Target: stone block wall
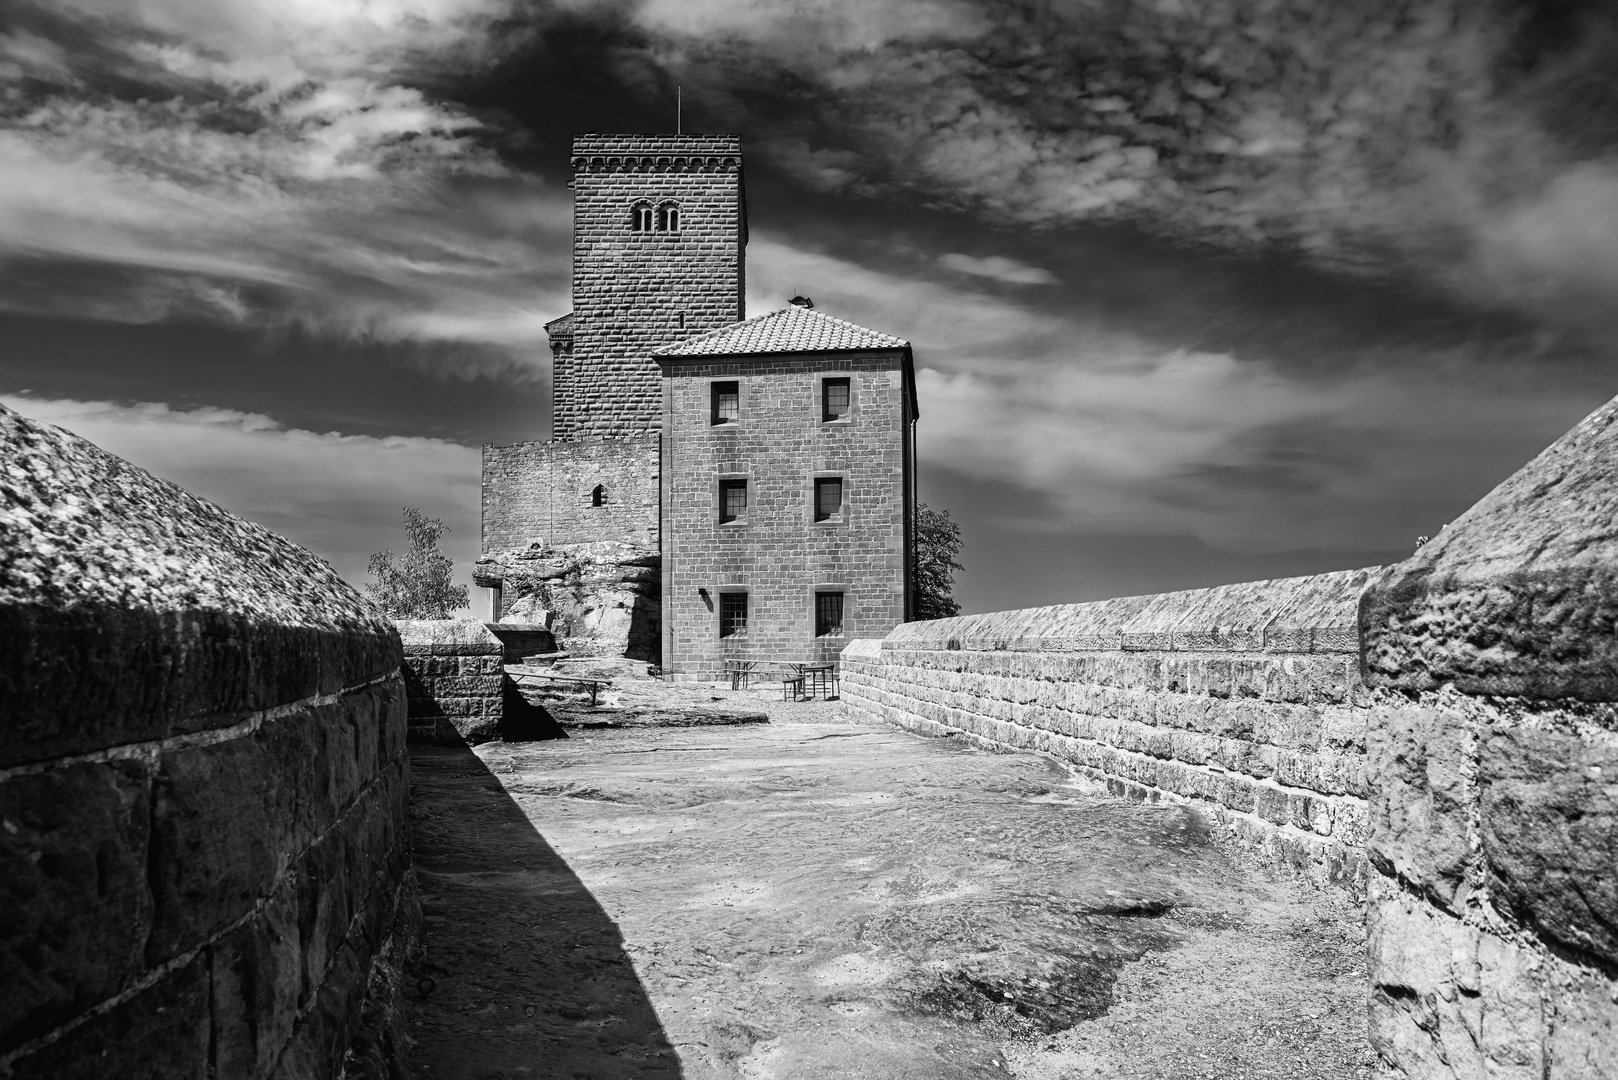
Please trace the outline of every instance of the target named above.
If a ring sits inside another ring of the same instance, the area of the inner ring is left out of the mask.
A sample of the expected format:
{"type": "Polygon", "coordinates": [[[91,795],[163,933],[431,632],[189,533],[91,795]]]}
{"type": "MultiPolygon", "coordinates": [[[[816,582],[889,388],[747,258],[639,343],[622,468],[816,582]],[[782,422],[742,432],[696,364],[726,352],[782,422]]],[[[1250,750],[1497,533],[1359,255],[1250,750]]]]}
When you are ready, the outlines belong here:
{"type": "Polygon", "coordinates": [[[530,547],[614,541],[655,547],[658,541],[659,438],[656,434],[632,438],[594,439],[570,442],[527,442],[504,447],[485,444],[483,452],[482,493],[482,551],[486,553],[526,549],[530,547]],[[595,506],[592,494],[597,484],[603,488],[604,503],[595,506]]]}
{"type": "Polygon", "coordinates": [[[659,426],[661,397],[658,369],[649,357],[654,349],[744,318],[746,221],[740,138],[734,135],[594,135],[577,136],[573,145],[574,234],[572,348],[555,381],[553,435],[560,440],[655,433],[659,426]],[[642,199],[655,208],[666,201],[678,204],[682,221],[678,232],[633,232],[631,208],[642,199]]]}
{"type": "Polygon", "coordinates": [[[403,672],[408,694],[408,741],[449,746],[483,742],[498,738],[502,716],[505,651],[503,643],[483,623],[469,620],[401,620],[396,623],[403,646],[403,672]]]}
{"type": "Polygon", "coordinates": [[[726,658],[834,659],[850,639],[884,634],[905,619],[910,513],[907,364],[904,350],[716,358],[661,358],[666,373],[664,527],[663,648],[664,665],[683,675],[717,677],[726,658]],[[732,591],[748,593],[748,626],[745,636],[719,637],[720,595],[732,591]],[[816,589],[844,592],[843,634],[816,637],[816,589]],[[846,420],[823,422],[820,381],[827,376],[850,378],[851,404],[846,420]],[[736,423],[711,424],[711,388],[716,379],[740,384],[740,416],[736,423]],[[814,479],[831,475],[843,479],[843,510],[831,520],[814,520],[814,479]],[[718,521],[720,478],[743,478],[748,485],[746,514],[734,523],[718,521]]]}
{"type": "Polygon", "coordinates": [[[400,965],[417,921],[409,871],[405,702],[398,636],[389,622],[316,556],[68,434],[0,407],[0,854],[0,1071],[10,1077],[337,1077],[345,1068],[386,1076],[403,1050],[394,1007],[400,965]]]}
{"type": "Polygon", "coordinates": [[[1360,613],[1366,681],[1374,696],[1368,735],[1372,787],[1370,844],[1371,1038],[1392,1075],[1431,1080],[1478,1077],[1559,1080],[1618,1077],[1618,635],[1618,538],[1618,403],[1608,403],[1368,589],[1360,613]]]}
{"type": "Polygon", "coordinates": [[[855,641],[842,654],[842,699],[855,709],[929,735],[962,734],[983,744],[1046,750],[1121,792],[1138,797],[1194,802],[1209,809],[1228,837],[1268,862],[1356,890],[1362,887],[1368,818],[1364,742],[1368,711],[1359,673],[1356,621],[1358,599],[1374,571],[1362,570],[1201,590],[904,624],[881,640],[855,641]]]}
{"type": "Polygon", "coordinates": [[[526,657],[557,651],[555,635],[551,629],[541,624],[515,622],[511,623],[485,623],[486,628],[501,641],[504,652],[504,659],[506,664],[520,664],[526,657]]]}

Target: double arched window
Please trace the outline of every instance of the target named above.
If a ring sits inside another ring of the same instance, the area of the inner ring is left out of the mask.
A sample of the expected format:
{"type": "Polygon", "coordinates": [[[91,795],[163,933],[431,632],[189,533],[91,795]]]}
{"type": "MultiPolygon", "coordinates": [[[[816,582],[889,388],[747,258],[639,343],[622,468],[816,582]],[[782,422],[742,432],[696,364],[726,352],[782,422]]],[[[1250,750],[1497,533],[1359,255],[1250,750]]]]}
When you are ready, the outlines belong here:
{"type": "Polygon", "coordinates": [[[651,202],[643,200],[633,204],[631,211],[631,226],[633,232],[679,232],[681,228],[681,209],[678,203],[672,200],[663,201],[654,208],[651,202]]]}

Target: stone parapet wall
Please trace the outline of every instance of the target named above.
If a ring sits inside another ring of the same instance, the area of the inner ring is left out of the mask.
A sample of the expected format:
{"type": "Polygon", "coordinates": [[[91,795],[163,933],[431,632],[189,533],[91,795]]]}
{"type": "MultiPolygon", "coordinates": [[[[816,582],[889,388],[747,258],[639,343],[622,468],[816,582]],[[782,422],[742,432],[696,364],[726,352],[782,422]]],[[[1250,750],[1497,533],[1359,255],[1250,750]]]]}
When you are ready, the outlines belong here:
{"type": "Polygon", "coordinates": [[[1369,588],[1360,615],[1367,683],[1374,695],[1368,734],[1373,816],[1370,844],[1371,1039],[1393,1076],[1440,1080],[1488,1076],[1556,1080],[1618,1077],[1618,645],[1613,632],[1618,610],[1618,403],[1608,403],[1369,588]]]}
{"type": "Polygon", "coordinates": [[[527,549],[532,546],[604,542],[620,542],[656,546],[658,538],[659,437],[656,433],[639,437],[586,439],[570,442],[528,442],[507,446],[486,445],[483,450],[482,489],[482,552],[487,553],[527,549]],[[603,488],[603,502],[596,506],[592,495],[597,484],[603,488]]]}
{"type": "Polygon", "coordinates": [[[468,620],[401,620],[396,623],[403,645],[403,672],[408,694],[408,741],[449,746],[483,742],[497,738],[503,714],[505,644],[482,623],[468,620]]]}
{"type": "Polygon", "coordinates": [[[1363,885],[1368,818],[1365,761],[1366,695],[1359,678],[1355,620],[1358,597],[1373,572],[1363,570],[1160,595],[904,624],[884,639],[854,642],[842,654],[843,701],[871,715],[931,735],[963,734],[983,744],[1045,750],[1130,796],[1193,802],[1210,809],[1231,838],[1272,863],[1356,890],[1363,885]]]}
{"type": "Polygon", "coordinates": [[[483,624],[502,642],[505,664],[521,664],[527,657],[557,651],[556,637],[552,630],[542,624],[508,622],[483,624]]]}
{"type": "Polygon", "coordinates": [[[346,1063],[386,1076],[404,1053],[394,1008],[400,965],[417,923],[409,872],[404,692],[398,635],[380,613],[309,552],[63,432],[0,411],[0,716],[0,1073],[14,1077],[337,1077],[346,1063]]]}

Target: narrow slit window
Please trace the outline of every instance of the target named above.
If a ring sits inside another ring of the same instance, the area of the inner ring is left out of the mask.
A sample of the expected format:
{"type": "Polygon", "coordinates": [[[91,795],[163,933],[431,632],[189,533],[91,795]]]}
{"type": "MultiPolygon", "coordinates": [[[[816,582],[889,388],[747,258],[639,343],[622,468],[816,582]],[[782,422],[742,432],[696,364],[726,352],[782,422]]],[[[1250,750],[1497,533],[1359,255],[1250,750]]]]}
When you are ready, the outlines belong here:
{"type": "Polygon", "coordinates": [[[843,633],[844,593],[840,591],[832,591],[815,593],[815,611],[816,629],[816,637],[839,636],[843,633]]]}
{"type": "Polygon", "coordinates": [[[744,478],[734,480],[721,480],[719,496],[720,504],[720,522],[725,523],[745,519],[747,507],[747,482],[744,478]]]}
{"type": "Polygon", "coordinates": [[[603,485],[598,484],[594,488],[591,494],[591,503],[592,507],[600,507],[605,505],[606,499],[605,490],[603,485]]]}
{"type": "Polygon", "coordinates": [[[739,420],[739,382],[714,382],[712,386],[712,424],[717,425],[735,423],[739,420]]]}
{"type": "Polygon", "coordinates": [[[658,222],[658,231],[671,232],[680,232],[680,208],[676,203],[666,202],[659,207],[658,222]]]}
{"type": "Polygon", "coordinates": [[[814,521],[825,521],[839,517],[842,511],[843,493],[843,486],[841,478],[816,478],[814,482],[815,506],[814,521]]]}
{"type": "Polygon", "coordinates": [[[748,618],[748,594],[744,592],[721,593],[720,600],[720,638],[746,636],[748,618]]]}
{"type": "Polygon", "coordinates": [[[850,379],[846,378],[824,378],[822,385],[823,422],[835,421],[845,418],[849,411],[850,399],[850,379]]]}
{"type": "Polygon", "coordinates": [[[653,228],[653,209],[649,203],[637,203],[632,208],[632,230],[636,232],[650,232],[653,228]]]}

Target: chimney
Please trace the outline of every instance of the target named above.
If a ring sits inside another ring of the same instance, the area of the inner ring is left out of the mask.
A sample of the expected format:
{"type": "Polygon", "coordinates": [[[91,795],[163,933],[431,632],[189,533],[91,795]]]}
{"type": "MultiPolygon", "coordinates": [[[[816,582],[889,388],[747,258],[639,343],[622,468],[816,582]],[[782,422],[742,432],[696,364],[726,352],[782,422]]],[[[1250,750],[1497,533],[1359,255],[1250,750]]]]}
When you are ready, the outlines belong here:
{"type": "Polygon", "coordinates": [[[813,301],[808,297],[799,295],[792,298],[790,302],[793,305],[808,309],[814,309],[813,301]]]}

